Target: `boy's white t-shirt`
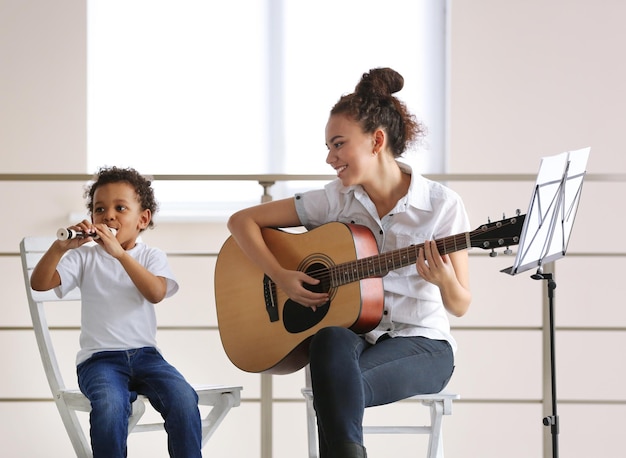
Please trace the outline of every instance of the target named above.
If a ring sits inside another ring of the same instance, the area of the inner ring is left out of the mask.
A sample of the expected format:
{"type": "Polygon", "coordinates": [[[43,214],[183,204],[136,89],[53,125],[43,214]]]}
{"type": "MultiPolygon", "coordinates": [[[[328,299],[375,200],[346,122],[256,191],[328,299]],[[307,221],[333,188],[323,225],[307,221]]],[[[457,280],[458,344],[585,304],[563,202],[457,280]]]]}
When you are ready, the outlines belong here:
{"type": "MultiPolygon", "coordinates": [[[[81,322],[80,349],[77,355],[76,364],[80,364],[96,352],[123,350],[145,347],[157,347],[156,340],[157,323],[154,305],[144,298],[132,281],[118,260],[109,255],[102,247],[94,243],[68,251],[58,264],[57,269],[61,279],[61,285],[54,289],[58,297],[62,297],[78,286],[81,291],[81,322]]],[[[165,253],[160,249],[149,247],[138,240],[136,246],[127,252],[154,275],[164,277],[167,281],[166,297],[170,297],[177,292],[179,286],[171,270],[165,253]]]]}

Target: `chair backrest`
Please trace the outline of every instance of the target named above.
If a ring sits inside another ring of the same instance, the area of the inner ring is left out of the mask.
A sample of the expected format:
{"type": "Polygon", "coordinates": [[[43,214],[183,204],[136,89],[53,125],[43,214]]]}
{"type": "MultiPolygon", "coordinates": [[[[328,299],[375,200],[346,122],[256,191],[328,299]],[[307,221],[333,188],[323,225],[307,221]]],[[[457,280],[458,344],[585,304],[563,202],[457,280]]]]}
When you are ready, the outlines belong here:
{"type": "Polygon", "coordinates": [[[39,260],[51,245],[54,239],[49,237],[25,237],[20,244],[20,251],[26,292],[35,335],[45,372],[52,393],[56,400],[58,392],[66,388],[57,360],[47,321],[44,303],[62,301],[75,301],[80,300],[80,293],[77,288],[60,300],[52,290],[44,292],[33,291],[30,285],[30,277],[34,268],[39,260]]]}

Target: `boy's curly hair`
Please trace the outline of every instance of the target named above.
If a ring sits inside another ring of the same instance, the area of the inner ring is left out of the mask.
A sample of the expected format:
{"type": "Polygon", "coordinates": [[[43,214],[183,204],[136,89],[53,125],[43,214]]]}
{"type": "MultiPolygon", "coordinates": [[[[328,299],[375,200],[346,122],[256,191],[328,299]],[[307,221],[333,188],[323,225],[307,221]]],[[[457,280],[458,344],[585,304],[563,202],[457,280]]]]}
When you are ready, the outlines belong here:
{"type": "MultiPolygon", "coordinates": [[[[142,210],[149,209],[153,216],[158,210],[158,203],[155,198],[153,189],[151,186],[151,180],[141,174],[132,168],[119,168],[114,166],[100,168],[98,172],[94,177],[93,183],[86,188],[84,195],[87,201],[86,206],[90,215],[92,214],[93,200],[94,194],[98,187],[110,183],[125,182],[129,184],[134,188],[141,206],[142,210]]],[[[153,229],[154,225],[152,218],[147,227],[153,229]]]]}

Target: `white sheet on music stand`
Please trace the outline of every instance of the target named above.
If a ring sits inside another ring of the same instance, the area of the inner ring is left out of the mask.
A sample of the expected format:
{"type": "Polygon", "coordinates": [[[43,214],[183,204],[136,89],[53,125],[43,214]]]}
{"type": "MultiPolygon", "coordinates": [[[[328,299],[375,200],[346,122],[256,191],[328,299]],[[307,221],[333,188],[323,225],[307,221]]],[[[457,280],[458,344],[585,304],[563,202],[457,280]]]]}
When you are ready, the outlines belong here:
{"type": "Polygon", "coordinates": [[[590,148],[585,148],[579,150],[567,152],[552,156],[542,158],[535,186],[521,236],[518,252],[513,266],[502,271],[514,275],[535,267],[539,267],[564,256],[568,245],[582,189],[582,185],[586,169],[590,148]]]}

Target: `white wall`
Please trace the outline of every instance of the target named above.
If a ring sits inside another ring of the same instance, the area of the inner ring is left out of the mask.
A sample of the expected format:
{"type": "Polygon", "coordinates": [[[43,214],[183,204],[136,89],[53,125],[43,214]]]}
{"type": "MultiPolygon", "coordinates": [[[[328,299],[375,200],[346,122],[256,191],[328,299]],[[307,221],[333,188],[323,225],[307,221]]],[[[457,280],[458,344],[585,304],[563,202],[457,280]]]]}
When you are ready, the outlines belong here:
{"type": "Polygon", "coordinates": [[[621,25],[626,15],[626,6],[621,0],[551,0],[545,1],[453,0],[451,27],[451,130],[452,172],[497,173],[536,172],[539,156],[589,146],[593,148],[588,172],[623,172],[626,168],[626,156],[619,153],[624,147],[622,127],[626,121],[624,79],[626,68],[620,56],[625,32],[621,25]]]}
{"type": "MultiPolygon", "coordinates": [[[[570,457],[614,457],[623,455],[620,437],[626,408],[621,383],[626,373],[626,365],[620,351],[626,343],[626,316],[621,307],[626,290],[620,274],[626,244],[619,230],[625,220],[620,211],[626,165],[624,136],[626,63],[620,57],[625,39],[626,3],[619,0],[451,0],[450,112],[450,173],[537,173],[540,157],[591,146],[588,174],[621,174],[621,182],[586,182],[567,257],[556,262],[556,369],[560,424],[560,455],[570,457]],[[622,253],[622,258],[600,258],[592,253],[622,253]]],[[[541,305],[535,292],[545,292],[545,285],[538,285],[525,274],[510,279],[504,276],[486,260],[472,270],[475,299],[469,315],[454,322],[460,326],[529,326],[527,331],[457,332],[462,342],[455,385],[464,397],[535,399],[542,386],[549,391],[548,368],[542,368],[538,353],[542,344],[541,332],[531,330],[541,319],[541,305]]],[[[448,435],[450,456],[538,456],[535,439],[544,432],[546,457],[551,455],[549,430],[539,421],[552,410],[529,404],[475,404],[459,405],[451,422],[446,423],[454,429],[448,435]],[[477,434],[475,443],[467,448],[470,435],[477,434]],[[456,435],[462,435],[463,441],[449,440],[456,435]]],[[[480,185],[464,183],[454,184],[466,199],[472,220],[477,226],[485,217],[526,209],[532,188],[526,183],[499,182],[480,185]]],[[[495,262],[507,265],[501,256],[495,262]]]]}
{"type": "Polygon", "coordinates": [[[37,0],[1,0],[0,5],[0,50],[2,73],[0,88],[2,107],[0,114],[0,163],[2,172],[7,173],[37,172],[84,173],[86,161],[86,42],[85,1],[63,0],[52,2],[37,0]]]}
{"type": "MultiPolygon", "coordinates": [[[[591,145],[589,174],[625,174],[623,143],[626,67],[621,56],[626,4],[620,0],[451,0],[449,86],[450,172],[475,174],[536,173],[541,157],[591,145]]],[[[455,376],[450,387],[461,393],[463,400],[455,404],[453,416],[445,419],[446,457],[539,457],[550,432],[542,424],[547,376],[542,358],[542,313],[543,285],[524,276],[509,277],[498,271],[512,263],[512,258],[472,256],[473,305],[467,317],[453,321],[460,345],[455,376]]],[[[615,182],[587,181],[568,257],[557,262],[557,362],[561,454],[568,457],[619,456],[621,424],[626,408],[619,381],[626,375],[626,367],[618,352],[626,343],[626,313],[620,305],[625,292],[620,276],[621,258],[601,257],[597,253],[625,253],[626,248],[616,229],[623,221],[618,200],[625,189],[623,177],[615,182]]],[[[85,172],[86,110],[85,2],[78,0],[0,0],[0,173],[81,173],[85,172]]],[[[5,376],[0,381],[0,441],[7,456],[48,456],[52,448],[58,456],[72,454],[44,380],[26,306],[17,249],[21,236],[51,234],[67,222],[69,213],[83,210],[81,182],[0,181],[0,210],[5,219],[0,242],[0,269],[5,290],[0,315],[0,359],[5,376]]],[[[162,331],[161,346],[192,380],[244,384],[245,403],[229,416],[205,451],[207,456],[260,456],[259,381],[257,375],[243,374],[229,365],[219,345],[211,291],[213,259],[171,256],[184,288],[159,314],[161,325],[207,326],[199,331],[162,331]]],[[[304,407],[300,399],[301,374],[274,378],[274,396],[280,400],[274,407],[274,457],[305,455],[304,407]]],[[[464,196],[474,226],[527,207],[532,182],[450,182],[464,196]]],[[[172,253],[195,251],[215,254],[228,234],[222,223],[162,224],[145,238],[172,253]]],[[[152,456],[165,456],[163,443],[150,434],[131,447],[131,457],[148,448],[152,456]]],[[[75,330],[56,334],[68,350],[67,379],[71,381],[75,330]]],[[[371,456],[388,456],[388,439],[375,437],[367,440],[371,456]]],[[[414,439],[399,440],[398,457],[417,444],[414,439]]],[[[402,404],[383,416],[404,416],[407,410],[402,404]]],[[[60,324],[75,324],[76,317],[61,317],[60,324]]]]}

